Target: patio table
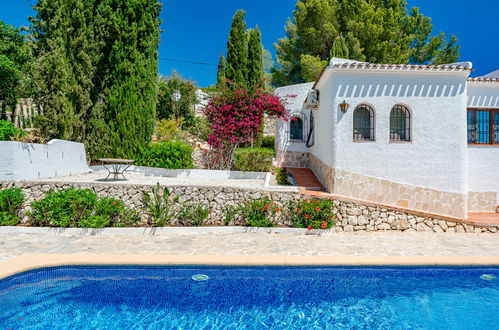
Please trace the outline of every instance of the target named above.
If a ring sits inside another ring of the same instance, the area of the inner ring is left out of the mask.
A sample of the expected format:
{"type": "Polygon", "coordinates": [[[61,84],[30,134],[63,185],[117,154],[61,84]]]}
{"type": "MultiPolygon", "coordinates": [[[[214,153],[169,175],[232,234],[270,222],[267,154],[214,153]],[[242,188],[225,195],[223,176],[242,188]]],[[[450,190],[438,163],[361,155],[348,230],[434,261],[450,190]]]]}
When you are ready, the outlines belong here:
{"type": "Polygon", "coordinates": [[[97,160],[101,162],[101,163],[104,168],[108,171],[107,177],[103,180],[106,181],[112,173],[114,180],[119,180],[119,175],[121,175],[125,181],[126,180],[127,180],[125,176],[124,177],[124,173],[134,162],[134,160],[124,159],[102,158],[97,160]]]}

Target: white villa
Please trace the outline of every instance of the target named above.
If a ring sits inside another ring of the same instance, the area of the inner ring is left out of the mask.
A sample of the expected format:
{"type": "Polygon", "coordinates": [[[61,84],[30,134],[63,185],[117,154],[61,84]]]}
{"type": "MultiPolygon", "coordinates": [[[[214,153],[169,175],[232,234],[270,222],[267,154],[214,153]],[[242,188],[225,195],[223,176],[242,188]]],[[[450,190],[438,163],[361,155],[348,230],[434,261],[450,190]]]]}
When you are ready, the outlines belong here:
{"type": "Polygon", "coordinates": [[[279,120],[277,124],[276,140],[277,166],[310,168],[329,193],[338,196],[444,216],[465,219],[468,212],[495,212],[499,201],[499,71],[477,78],[469,78],[473,65],[468,62],[445,65],[404,65],[374,64],[334,58],[316,82],[278,88],[275,93],[287,101],[289,121],[279,120]]]}

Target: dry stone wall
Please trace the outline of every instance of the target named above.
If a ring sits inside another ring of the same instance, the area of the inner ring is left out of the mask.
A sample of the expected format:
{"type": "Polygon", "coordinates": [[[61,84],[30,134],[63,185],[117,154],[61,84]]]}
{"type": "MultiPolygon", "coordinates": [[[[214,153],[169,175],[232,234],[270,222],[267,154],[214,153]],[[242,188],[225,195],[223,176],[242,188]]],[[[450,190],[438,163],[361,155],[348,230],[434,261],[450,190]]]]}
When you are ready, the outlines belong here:
{"type": "MultiPolygon", "coordinates": [[[[365,204],[358,202],[335,199],[337,211],[337,224],[334,230],[338,232],[369,231],[438,232],[473,233],[499,233],[498,226],[482,226],[467,224],[442,218],[432,217],[393,208],[365,204]]],[[[224,187],[196,186],[171,186],[170,190],[174,196],[180,196],[180,201],[190,200],[194,203],[200,203],[210,207],[211,211],[209,222],[213,224],[223,225],[224,209],[229,205],[236,205],[249,199],[256,199],[266,196],[280,205],[284,205],[290,201],[302,198],[311,198],[293,192],[273,191],[224,187]]],[[[59,190],[71,187],[78,189],[91,189],[98,195],[102,197],[111,197],[122,200],[128,205],[140,210],[142,206],[142,190],[150,191],[154,186],[98,183],[86,184],[43,182],[0,182],[0,189],[16,186],[23,190],[27,199],[22,214],[29,210],[29,204],[33,201],[43,198],[44,193],[53,190],[59,190]]],[[[141,210],[144,222],[147,216],[141,210]]],[[[25,216],[22,221],[26,222],[27,218],[25,216]]]]}
{"type": "Polygon", "coordinates": [[[423,216],[422,214],[412,213],[393,208],[389,208],[373,205],[366,205],[361,203],[336,200],[338,222],[335,231],[342,232],[365,231],[385,231],[424,232],[434,232],[439,233],[443,232],[462,233],[498,233],[499,226],[482,226],[467,224],[460,221],[452,221],[442,218],[423,216]]]}

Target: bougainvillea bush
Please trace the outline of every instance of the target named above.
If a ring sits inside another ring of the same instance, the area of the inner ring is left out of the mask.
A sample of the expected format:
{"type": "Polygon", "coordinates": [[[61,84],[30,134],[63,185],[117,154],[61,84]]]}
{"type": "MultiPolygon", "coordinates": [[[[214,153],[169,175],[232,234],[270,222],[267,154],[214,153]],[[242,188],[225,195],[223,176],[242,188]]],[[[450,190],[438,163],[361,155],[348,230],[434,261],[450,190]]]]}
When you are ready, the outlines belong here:
{"type": "Polygon", "coordinates": [[[288,211],[290,215],[292,226],[297,228],[320,229],[329,229],[335,225],[336,215],[336,208],[332,200],[326,199],[313,199],[309,200],[305,199],[305,200],[292,201],[290,203],[288,211]]]}
{"type": "Polygon", "coordinates": [[[230,169],[234,158],[235,149],[239,146],[254,140],[258,135],[265,114],[273,116],[282,117],[287,121],[287,114],[282,100],[277,96],[267,93],[260,89],[255,91],[242,89],[226,89],[210,100],[205,112],[210,125],[211,133],[208,137],[208,142],[212,148],[207,155],[207,166],[212,169],[230,169]]]}

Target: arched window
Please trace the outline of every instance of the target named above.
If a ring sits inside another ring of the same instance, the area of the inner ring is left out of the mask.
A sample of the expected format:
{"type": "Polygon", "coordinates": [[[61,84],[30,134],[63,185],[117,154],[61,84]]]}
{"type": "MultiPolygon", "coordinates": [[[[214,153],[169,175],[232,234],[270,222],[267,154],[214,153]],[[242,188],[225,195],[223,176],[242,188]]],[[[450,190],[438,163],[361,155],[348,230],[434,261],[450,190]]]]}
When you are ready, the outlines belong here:
{"type": "Polygon", "coordinates": [[[405,107],[401,105],[397,105],[392,108],[390,115],[390,141],[410,141],[411,137],[410,126],[410,114],[409,110],[405,107]]]}
{"type": "Polygon", "coordinates": [[[366,105],[360,105],[354,110],[353,119],[353,137],[354,141],[374,141],[374,110],[370,106],[366,105]]]}
{"type": "Polygon", "coordinates": [[[303,120],[300,118],[295,116],[290,119],[290,140],[293,141],[303,141],[303,120]]]}

